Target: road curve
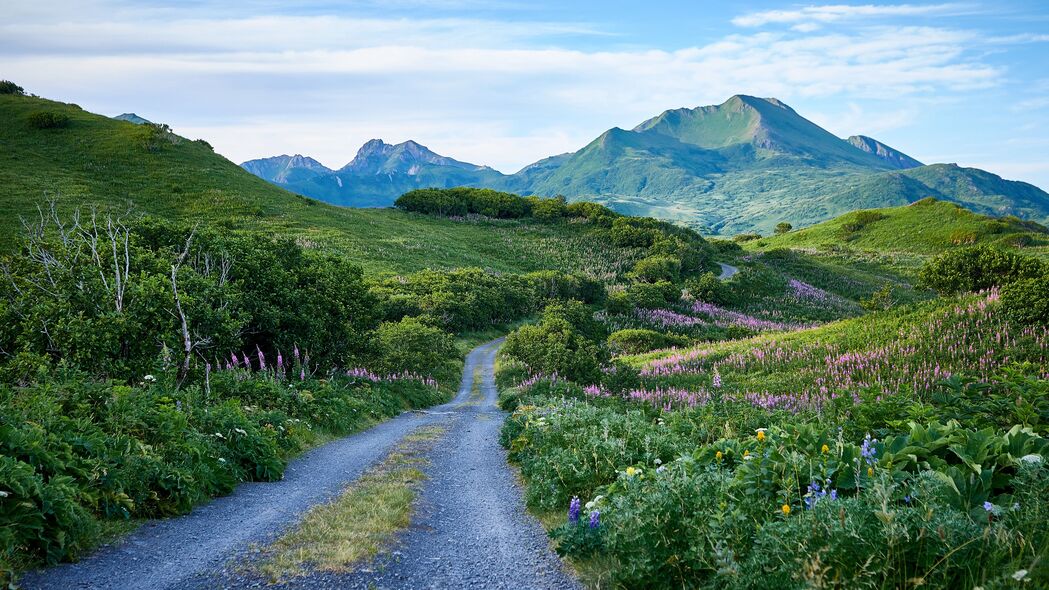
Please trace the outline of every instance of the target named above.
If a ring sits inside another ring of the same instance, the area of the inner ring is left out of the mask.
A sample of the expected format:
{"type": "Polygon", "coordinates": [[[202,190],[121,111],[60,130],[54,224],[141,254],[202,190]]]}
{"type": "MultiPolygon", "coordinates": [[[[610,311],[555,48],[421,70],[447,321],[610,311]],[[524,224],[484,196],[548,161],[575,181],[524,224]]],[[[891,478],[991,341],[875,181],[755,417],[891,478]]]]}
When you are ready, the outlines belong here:
{"type": "Polygon", "coordinates": [[[721,269],[721,274],[717,277],[721,280],[726,280],[730,278],[739,272],[739,269],[736,267],[725,263],[717,262],[721,269]]]}

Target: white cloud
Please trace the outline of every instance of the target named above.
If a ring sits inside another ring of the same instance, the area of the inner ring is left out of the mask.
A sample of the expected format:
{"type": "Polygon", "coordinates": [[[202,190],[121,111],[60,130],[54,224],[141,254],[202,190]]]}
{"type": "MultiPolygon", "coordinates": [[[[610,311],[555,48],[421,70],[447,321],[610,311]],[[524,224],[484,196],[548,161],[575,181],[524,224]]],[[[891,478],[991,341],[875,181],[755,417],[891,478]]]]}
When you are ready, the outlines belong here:
{"type": "Polygon", "coordinates": [[[930,15],[956,11],[964,7],[959,4],[945,4],[923,5],[906,4],[890,5],[868,5],[823,5],[809,6],[794,10],[772,10],[749,13],[732,19],[732,23],[741,27],[758,27],[770,24],[785,24],[812,21],[828,23],[845,20],[878,17],[930,15]]]}

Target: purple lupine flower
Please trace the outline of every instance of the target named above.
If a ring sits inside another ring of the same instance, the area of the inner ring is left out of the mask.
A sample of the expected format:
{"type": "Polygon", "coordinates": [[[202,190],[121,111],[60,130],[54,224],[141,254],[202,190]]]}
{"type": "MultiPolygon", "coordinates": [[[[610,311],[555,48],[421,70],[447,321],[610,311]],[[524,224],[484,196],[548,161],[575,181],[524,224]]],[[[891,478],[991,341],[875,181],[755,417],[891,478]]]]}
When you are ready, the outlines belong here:
{"type": "Polygon", "coordinates": [[[240,363],[239,359],[235,353],[231,352],[231,358],[233,367],[234,366],[238,366],[240,363]]]}
{"type": "Polygon", "coordinates": [[[259,366],[260,370],[266,370],[266,365],[264,355],[260,348],[259,348],[257,344],[257,354],[259,362],[259,366]]]}
{"type": "Polygon", "coordinates": [[[877,439],[871,439],[869,432],[865,437],[861,447],[861,455],[866,461],[868,465],[873,465],[877,463],[876,450],[873,445],[877,443],[877,439]]]}
{"type": "Polygon", "coordinates": [[[722,387],[722,382],[721,377],[719,372],[716,367],[713,373],[712,384],[712,388],[718,389],[722,387]]]}
{"type": "Polygon", "coordinates": [[[252,368],[249,355],[248,355],[242,351],[241,357],[243,358],[244,365],[246,369],[251,370],[252,368]]]}
{"type": "Polygon", "coordinates": [[[281,352],[278,349],[277,356],[277,369],[283,371],[283,360],[281,352]]]}
{"type": "Polygon", "coordinates": [[[838,496],[837,490],[835,489],[834,489],[830,492],[829,496],[831,500],[837,500],[838,496]]]}
{"type": "Polygon", "coordinates": [[[304,381],[305,379],[305,373],[304,368],[300,368],[300,381],[304,381]]]}
{"type": "Polygon", "coordinates": [[[568,518],[569,522],[573,523],[577,523],[580,517],[581,505],[580,499],[577,497],[573,497],[571,501],[568,514],[568,518]]]}
{"type": "Polygon", "coordinates": [[[296,344],[294,346],[293,355],[294,353],[294,358],[297,362],[300,358],[300,353],[299,349],[296,344]]]}
{"type": "Polygon", "coordinates": [[[595,510],[590,513],[589,522],[589,529],[597,529],[600,525],[600,510],[595,510]]]}

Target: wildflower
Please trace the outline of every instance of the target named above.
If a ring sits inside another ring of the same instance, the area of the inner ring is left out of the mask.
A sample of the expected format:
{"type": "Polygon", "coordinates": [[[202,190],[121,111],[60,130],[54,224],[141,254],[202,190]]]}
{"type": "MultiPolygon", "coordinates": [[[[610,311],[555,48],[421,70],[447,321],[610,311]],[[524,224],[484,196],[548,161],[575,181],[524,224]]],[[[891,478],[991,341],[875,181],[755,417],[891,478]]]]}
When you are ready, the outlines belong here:
{"type": "Polygon", "coordinates": [[[874,471],[872,467],[868,467],[867,472],[867,473],[869,477],[873,477],[874,471]]]}
{"type": "Polygon", "coordinates": [[[148,374],[144,376],[143,381],[147,383],[154,383],[157,381],[156,380],[155,376],[148,374]]]}
{"type": "Polygon", "coordinates": [[[783,504],[781,508],[782,513],[786,516],[790,516],[789,515],[791,511],[791,508],[789,504],[783,504]]]}
{"type": "Polygon", "coordinates": [[[641,470],[635,468],[631,466],[626,469],[626,475],[631,478],[641,473],[641,470]]]}
{"type": "Polygon", "coordinates": [[[717,451],[715,456],[717,461],[721,461],[723,457],[723,453],[721,451],[717,451]]]}
{"type": "Polygon", "coordinates": [[[873,447],[877,443],[877,439],[871,439],[869,432],[865,437],[861,447],[861,456],[864,458],[868,465],[872,465],[877,462],[876,455],[876,448],[873,447]]]}
{"type": "Polygon", "coordinates": [[[837,490],[835,489],[834,489],[830,492],[829,496],[831,500],[837,500],[838,496],[837,490]]]}
{"type": "Polygon", "coordinates": [[[597,529],[600,525],[600,510],[595,510],[590,513],[589,522],[589,528],[593,529],[597,529]]]}
{"type": "Polygon", "coordinates": [[[746,458],[750,456],[750,454],[749,450],[745,450],[743,455],[745,459],[746,458]]]}
{"type": "Polygon", "coordinates": [[[720,374],[715,367],[712,380],[712,388],[718,389],[722,387],[722,382],[720,374]]]}
{"type": "Polygon", "coordinates": [[[1028,574],[1028,570],[1024,569],[1019,569],[1010,576],[1017,581],[1022,581],[1026,579],[1028,574]]]}
{"type": "Polygon", "coordinates": [[[823,444],[821,448],[821,452],[824,454],[830,453],[829,452],[829,447],[827,444],[823,444]]]}
{"type": "Polygon", "coordinates": [[[983,504],[983,509],[984,507],[985,511],[991,512],[994,510],[994,506],[991,502],[987,501],[986,500],[983,504]]]}
{"type": "Polygon", "coordinates": [[[581,502],[577,496],[572,498],[570,505],[568,514],[568,518],[569,522],[573,523],[577,523],[579,521],[581,506],[581,502]]]}
{"type": "Polygon", "coordinates": [[[757,430],[757,440],[760,442],[764,442],[765,438],[765,430],[766,429],[762,428],[757,430]]]}

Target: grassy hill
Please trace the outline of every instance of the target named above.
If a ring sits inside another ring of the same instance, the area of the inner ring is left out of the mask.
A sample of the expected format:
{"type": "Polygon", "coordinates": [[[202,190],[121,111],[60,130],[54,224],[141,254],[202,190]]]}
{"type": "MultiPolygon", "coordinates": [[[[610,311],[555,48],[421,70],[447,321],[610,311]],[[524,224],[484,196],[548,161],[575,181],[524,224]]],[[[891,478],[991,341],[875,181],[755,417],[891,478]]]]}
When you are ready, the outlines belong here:
{"type": "Polygon", "coordinates": [[[786,247],[825,250],[839,249],[843,246],[857,250],[931,255],[956,246],[978,244],[996,244],[1008,247],[1032,248],[1037,252],[1049,243],[1049,230],[1037,223],[1020,220],[1014,217],[996,218],[974,213],[954,203],[927,198],[906,206],[850,212],[834,219],[803,229],[763,239],[753,243],[762,248],[786,247]]]}
{"type": "Polygon", "coordinates": [[[603,273],[629,264],[630,254],[587,239],[588,228],[581,225],[479,220],[452,220],[416,215],[390,209],[350,209],[335,207],[285,191],[253,175],[218,154],[204,141],[191,141],[168,132],[86,112],[76,105],[19,95],[0,95],[0,186],[5,187],[0,196],[0,251],[12,248],[20,227],[19,216],[35,216],[37,205],[54,198],[64,210],[83,205],[183,220],[202,220],[239,230],[255,230],[293,236],[305,245],[347,255],[371,272],[402,272],[421,269],[479,266],[499,271],[522,272],[545,268],[603,273]],[[65,127],[36,129],[29,118],[40,111],[68,117],[65,127]]]}

